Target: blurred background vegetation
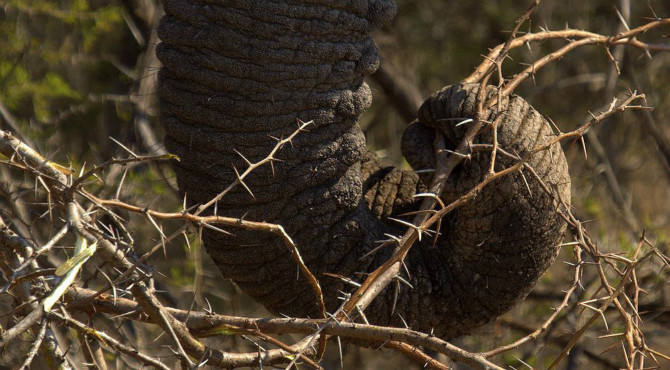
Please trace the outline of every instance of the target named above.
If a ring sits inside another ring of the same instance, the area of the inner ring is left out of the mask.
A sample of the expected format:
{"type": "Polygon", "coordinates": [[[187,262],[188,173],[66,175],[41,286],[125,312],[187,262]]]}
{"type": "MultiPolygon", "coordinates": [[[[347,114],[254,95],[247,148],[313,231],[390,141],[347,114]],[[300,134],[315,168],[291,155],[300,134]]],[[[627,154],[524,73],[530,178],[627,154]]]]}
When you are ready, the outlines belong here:
{"type": "MultiPolygon", "coordinates": [[[[155,0],[62,0],[56,1],[0,0],[0,127],[20,137],[50,159],[78,170],[128,153],[113,138],[136,153],[163,154],[155,91],[155,77],[160,66],[154,55],[156,25],[162,11],[155,0]]],[[[670,230],[670,147],[664,147],[670,137],[670,53],[652,53],[651,57],[638,49],[613,49],[613,54],[620,59],[621,76],[617,73],[602,47],[585,47],[546,68],[516,90],[565,132],[579,127],[594,113],[607,107],[613,98],[634,89],[645,93],[653,112],[629,112],[605,121],[586,137],[586,154],[580,142],[563,142],[569,159],[575,212],[596,238],[602,250],[630,253],[645,229],[648,237],[667,255],[670,230]]],[[[394,22],[375,34],[385,64],[419,103],[437,89],[466,77],[492,47],[505,41],[517,17],[527,8],[529,1],[466,1],[398,0],[398,14],[394,22]]],[[[182,308],[211,306],[218,313],[258,316],[268,314],[225,281],[198,245],[198,237],[191,232],[188,243],[179,238],[151,259],[167,304],[182,308]]],[[[522,31],[557,30],[567,26],[612,35],[622,30],[618,8],[632,27],[642,24],[655,13],[660,17],[670,17],[669,1],[545,0],[522,31]]],[[[533,331],[558,303],[571,278],[570,250],[565,248],[558,260],[527,301],[500,320],[482,329],[479,334],[455,341],[470,350],[487,350],[533,331]]],[[[101,181],[88,187],[111,198],[124,177],[120,198],[128,202],[167,211],[177,211],[181,205],[170,167],[161,163],[144,164],[108,171],[101,181]]],[[[0,211],[3,219],[39,243],[55,231],[33,227],[48,208],[33,195],[34,181],[5,166],[0,166],[0,211]]],[[[391,101],[373,77],[374,105],[361,120],[371,146],[390,164],[403,165],[398,142],[409,119],[391,101]]],[[[670,288],[660,266],[649,266],[644,284],[649,293],[643,299],[649,343],[658,349],[670,348],[670,288]]],[[[582,320],[580,307],[569,310],[543,341],[503,355],[495,361],[522,368],[522,361],[542,369],[582,320]]],[[[600,323],[571,354],[564,367],[573,369],[588,364],[606,369],[623,365],[617,338],[593,340],[608,331],[600,323]]],[[[397,355],[350,347],[345,350],[345,368],[378,368],[390,363],[396,368],[411,365],[397,355]]],[[[508,77],[563,42],[554,41],[513,51],[504,68],[508,77]]],[[[139,255],[161,241],[153,226],[137,216],[125,214],[139,255]]],[[[163,351],[150,326],[131,335],[144,350],[163,351]]],[[[642,36],[647,43],[669,43],[670,30],[666,29],[642,36]]],[[[244,338],[217,339],[219,346],[230,348],[244,346],[244,338]]],[[[15,364],[20,353],[3,353],[0,364],[15,364]]],[[[334,368],[340,365],[335,345],[328,358],[334,368]]],[[[575,300],[590,296],[596,287],[587,285],[575,300]]],[[[179,224],[163,224],[166,235],[179,224]]],[[[584,276],[584,282],[594,281],[595,276],[584,276]]],[[[609,328],[616,333],[616,321],[609,328]]]]}

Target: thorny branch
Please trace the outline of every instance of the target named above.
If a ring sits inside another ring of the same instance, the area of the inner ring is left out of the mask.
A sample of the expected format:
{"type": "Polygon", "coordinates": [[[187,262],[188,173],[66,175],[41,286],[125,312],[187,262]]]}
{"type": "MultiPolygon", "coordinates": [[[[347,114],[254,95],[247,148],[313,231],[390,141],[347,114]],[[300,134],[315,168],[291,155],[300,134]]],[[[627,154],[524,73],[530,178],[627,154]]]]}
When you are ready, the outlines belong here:
{"type": "Polygon", "coordinates": [[[121,166],[153,160],[172,159],[170,155],[140,156],[129,151],[131,158],[110,160],[87,171],[82,168],[78,176],[72,170],[49,160],[9,133],[0,130],[0,151],[6,158],[5,164],[32,174],[47,195],[49,220],[67,220],[47,242],[39,244],[12,233],[7,225],[1,224],[0,247],[3,286],[0,293],[12,293],[20,302],[10,314],[22,317],[11,328],[1,330],[0,350],[30,329],[36,334],[24,362],[29,367],[40,347],[47,356],[63,359],[62,346],[49,331],[48,323],[60,323],[146,366],[169,368],[162,359],[143,354],[137,349],[122,343],[106,332],[84,324],[68,313],[109,314],[108,320],[132,320],[156,324],[173,339],[177,354],[184,367],[193,368],[203,365],[233,367],[301,361],[313,368],[320,368],[319,363],[308,356],[316,354],[317,359],[325,348],[326,336],[348,338],[380,344],[399,351],[431,368],[447,368],[423,352],[422,348],[429,349],[476,368],[500,368],[488,360],[546,335],[570,307],[594,310],[591,317],[575,332],[555,358],[552,367],[556,366],[587,331],[602,319],[607,330],[607,320],[623,320],[625,329],[621,335],[628,368],[643,368],[646,360],[658,366],[670,357],[650,347],[641,328],[639,307],[640,265],[660,261],[662,268],[670,268],[670,259],[643,235],[632,256],[601,252],[580,221],[567,209],[559,211],[570,227],[574,241],[563,245],[573,247],[575,258],[573,278],[560,303],[549,317],[533,332],[515,341],[481,353],[472,353],[428,334],[400,328],[383,327],[353,322],[374,298],[398,275],[404,258],[415,241],[420,239],[447,214],[469,201],[489,183],[509,174],[524,171],[540,179],[527,162],[530,157],[548,149],[551,144],[565,139],[580,139],[594,125],[612,115],[632,109],[647,111],[648,107],[632,104],[645,98],[635,92],[622,102],[614,100],[608,109],[571,132],[557,134],[550,144],[536,148],[523,158],[509,154],[494,141],[488,145],[475,146],[472,142],[481,128],[491,124],[495,134],[496,123],[480,121],[491,109],[502,109],[501,102],[522,82],[575,49],[587,45],[627,45],[647,51],[670,51],[670,46],[642,43],[636,37],[655,28],[670,25],[670,19],[655,19],[641,26],[609,36],[579,30],[545,31],[517,36],[519,30],[540,3],[536,0],[516,23],[507,41],[493,49],[471,76],[464,79],[463,83],[478,82],[484,86],[495,73],[498,78],[499,95],[487,102],[480,96],[477,116],[455,151],[448,153],[440,134],[434,144],[438,160],[430,190],[413,225],[401,239],[393,257],[371,274],[338,312],[328,319],[319,283],[303,262],[297,246],[281,225],[238,219],[216,215],[216,205],[234,186],[243,186],[253,197],[253,191],[243,181],[252,171],[276,161],[276,154],[297,135],[308,128],[309,122],[300,122],[296,131],[285,139],[280,139],[265,159],[252,163],[243,157],[248,166],[236,180],[210,201],[193,209],[180,212],[161,212],[122,201],[117,194],[112,200],[98,196],[86,189],[88,180],[111,166],[121,166]],[[144,264],[150,256],[185,230],[187,224],[226,232],[218,227],[250,229],[274,234],[282,240],[315,293],[323,316],[319,319],[260,319],[218,315],[211,312],[186,311],[166,306],[157,298],[151,268],[144,264]],[[106,280],[97,291],[72,286],[65,294],[63,305],[45,312],[41,303],[55,283],[44,276],[53,276],[56,269],[42,267],[40,257],[50,255],[59,243],[68,241],[74,234],[99,245],[97,255],[114,269],[115,276],[106,280]],[[448,206],[436,200],[453,169],[474,150],[492,152],[488,178],[448,206]],[[102,229],[96,221],[97,213],[108,215],[119,223],[124,223],[117,210],[143,215],[161,234],[161,242],[141,257],[133,256],[132,242],[113,230],[102,229]],[[505,80],[502,67],[511,49],[551,39],[566,39],[566,45],[532,63],[520,73],[505,80]],[[277,348],[245,353],[229,353],[208,346],[199,339],[215,335],[251,336],[277,348]],[[588,299],[575,303],[573,298],[580,292],[588,294],[582,283],[585,270],[591,265],[596,266],[599,288],[588,299]],[[182,220],[185,224],[172,235],[165,236],[156,221],[182,220]],[[306,335],[306,339],[293,346],[287,345],[270,335],[287,333],[306,335]],[[494,161],[498,155],[513,156],[517,163],[495,173],[494,161]],[[318,351],[311,348],[314,335],[321,338],[318,351]],[[203,212],[214,208],[214,215],[202,216],[203,212]]]}
{"type": "MultiPolygon", "coordinates": [[[[436,337],[408,329],[383,327],[324,319],[305,319],[293,318],[261,319],[212,314],[205,312],[193,312],[171,308],[165,308],[171,315],[185,324],[195,337],[207,336],[221,332],[256,335],[255,332],[267,334],[284,334],[288,333],[303,334],[310,334],[320,331],[326,334],[382,343],[389,340],[400,341],[413,346],[425,347],[446,355],[459,361],[475,366],[479,363],[486,363],[480,355],[473,355],[436,337]]],[[[98,296],[91,290],[80,288],[74,288],[68,293],[67,302],[67,307],[69,311],[88,310],[122,316],[131,319],[159,324],[154,317],[146,314],[136,302],[128,299],[120,298],[115,299],[107,294],[98,296]]],[[[493,364],[487,363],[487,365],[496,368],[493,364]]]]}
{"type": "Polygon", "coordinates": [[[72,319],[54,312],[50,312],[49,316],[80,332],[85,335],[103,341],[113,348],[124,354],[136,359],[147,366],[152,366],[161,369],[171,369],[164,364],[159,360],[150,357],[139,352],[138,350],[123,344],[104,332],[90,328],[84,324],[72,319]]]}
{"type": "MultiPolygon", "coordinates": [[[[81,176],[68,182],[63,173],[71,174],[70,170],[49,161],[8,133],[0,132],[4,139],[0,145],[0,152],[11,160],[38,174],[43,176],[42,169],[49,174],[55,184],[53,191],[59,193],[59,199],[68,199],[66,205],[68,224],[72,229],[92,243],[101,243],[102,253],[106,260],[118,266],[119,270],[126,271],[116,280],[130,276],[137,300],[144,303],[145,310],[161,318],[163,329],[172,333],[183,362],[189,368],[195,366],[181,347],[186,344],[190,354],[196,358],[206,357],[210,364],[230,367],[245,366],[245,364],[283,362],[294,353],[302,352],[302,348],[297,349],[287,346],[290,350],[273,350],[262,355],[254,353],[233,355],[210,349],[205,351],[205,347],[187,333],[169,314],[165,314],[152,292],[145,287],[141,276],[134,270],[142,261],[133,262],[127,259],[127,255],[114,246],[97,227],[82,220],[88,218],[73,197],[76,192],[95,199],[93,195],[80,188],[86,179],[102,168],[114,164],[126,164],[149,159],[162,159],[167,156],[145,157],[134,155],[126,160],[111,160],[100,166],[86,172],[82,172],[81,176]]],[[[135,211],[145,215],[149,218],[154,217],[165,219],[178,218],[188,221],[196,221],[198,225],[209,225],[213,223],[222,223],[230,227],[254,229],[274,233],[280,236],[291,252],[302,271],[314,287],[325,317],[325,307],[318,282],[303,263],[296,246],[280,225],[274,225],[215,216],[202,217],[196,216],[206,208],[202,206],[194,215],[184,212],[168,215],[128,205],[126,210],[135,211]]],[[[8,341],[21,334],[43,316],[42,309],[34,309],[20,324],[2,333],[1,349],[8,341]]],[[[301,123],[299,129],[287,139],[280,140],[267,158],[255,164],[249,164],[252,169],[273,161],[273,155],[284,145],[290,142],[297,133],[303,130],[308,123],[301,123]]],[[[44,253],[57,241],[68,228],[64,227],[52,241],[38,249],[38,253],[44,253]]],[[[123,202],[113,201],[103,201],[96,205],[108,214],[114,214],[105,209],[103,203],[110,205],[123,206],[123,202]]],[[[238,178],[237,183],[244,185],[242,180],[251,170],[247,170],[238,178]]],[[[23,265],[9,275],[16,276],[19,269],[26,268],[23,265]]],[[[318,366],[309,359],[299,355],[306,362],[318,366]]],[[[221,197],[235,185],[231,185],[220,195],[221,197]]],[[[10,288],[13,282],[9,282],[5,290],[10,288]]],[[[34,261],[37,255],[29,257],[34,261]]],[[[320,343],[324,346],[325,337],[320,343]]],[[[143,271],[142,275],[147,276],[143,271]]]]}

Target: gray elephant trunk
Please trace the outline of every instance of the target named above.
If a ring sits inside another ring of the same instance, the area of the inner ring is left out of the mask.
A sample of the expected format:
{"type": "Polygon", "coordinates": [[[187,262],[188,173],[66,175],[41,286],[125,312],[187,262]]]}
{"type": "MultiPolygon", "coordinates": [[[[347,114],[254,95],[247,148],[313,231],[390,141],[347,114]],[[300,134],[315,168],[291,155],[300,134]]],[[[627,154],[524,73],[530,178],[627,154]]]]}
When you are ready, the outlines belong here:
{"type": "MultiPolygon", "coordinates": [[[[211,2],[205,1],[164,0],[165,15],[159,27],[158,56],[164,66],[160,72],[161,121],[167,133],[166,146],[182,160],[174,164],[180,188],[191,205],[207,202],[236,179],[236,172],[269,155],[278,138],[286,137],[297,129],[299,120],[310,124],[279,152],[273,166],[258,167],[245,181],[253,196],[240,185],[218,202],[215,210],[222,215],[281,224],[294,239],[306,264],[321,282],[327,307],[331,312],[340,305],[339,292],[350,290],[342,281],[323,273],[333,273],[354,278],[377,267],[391,255],[391,247],[364,258],[388,234],[401,235],[403,228],[387,218],[417,209],[417,201],[412,196],[425,188],[414,173],[381,166],[376,158],[365,149],[365,139],[357,123],[358,117],[371,103],[371,93],[363,78],[375,71],[380,61],[370,33],[394,17],[395,3],[386,0],[234,1],[211,2]]],[[[562,150],[557,144],[547,153],[529,161],[539,178],[514,174],[493,183],[474,200],[445,219],[437,247],[429,241],[414,246],[406,261],[413,289],[387,289],[365,312],[377,324],[398,324],[405,320],[413,329],[430,331],[447,338],[466,333],[501,314],[525,295],[553,259],[565,226],[556,215],[557,199],[569,197],[569,184],[562,150]],[[542,180],[547,183],[552,193],[543,192],[542,180]],[[390,315],[394,303],[397,315],[390,315]]],[[[206,249],[224,275],[273,312],[294,316],[316,316],[319,312],[311,289],[302,276],[296,279],[297,268],[285,247],[272,235],[235,229],[228,235],[205,229],[203,236],[206,249]]],[[[460,139],[458,130],[438,126],[444,118],[472,116],[476,86],[448,86],[425,103],[418,122],[408,128],[404,144],[419,140],[418,145],[405,145],[407,159],[415,169],[432,167],[432,141],[437,126],[455,143],[460,139]]],[[[517,96],[507,102],[508,110],[498,136],[501,146],[520,155],[550,139],[551,133],[541,116],[517,96]]],[[[491,156],[481,152],[455,172],[443,197],[449,202],[481,180],[491,156]]],[[[510,158],[497,161],[499,170],[511,164],[510,158]]],[[[478,140],[490,140],[490,134],[483,133],[478,140]]]]}

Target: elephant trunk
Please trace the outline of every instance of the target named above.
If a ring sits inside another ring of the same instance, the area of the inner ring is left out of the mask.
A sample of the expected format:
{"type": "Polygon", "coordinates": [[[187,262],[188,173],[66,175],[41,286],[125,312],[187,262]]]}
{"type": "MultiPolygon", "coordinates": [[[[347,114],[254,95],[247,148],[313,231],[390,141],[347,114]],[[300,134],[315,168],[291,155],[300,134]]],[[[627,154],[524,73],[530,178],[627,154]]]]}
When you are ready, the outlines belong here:
{"type": "MultiPolygon", "coordinates": [[[[161,121],[167,133],[166,148],[181,159],[175,166],[179,186],[191,205],[207,202],[236,179],[236,172],[267,156],[276,144],[275,138],[287,137],[298,128],[297,120],[311,123],[291,143],[280,150],[274,165],[257,168],[245,181],[253,196],[240,185],[211,208],[222,215],[281,224],[295,241],[306,264],[321,282],[327,307],[331,312],[339,306],[338,292],[350,290],[341,280],[323,274],[328,272],[354,278],[375,268],[390,256],[391,247],[363,259],[387,233],[400,235],[404,228],[387,219],[418,208],[413,195],[424,188],[415,173],[382,167],[365,146],[365,139],[357,123],[358,117],[371,103],[371,93],[363,78],[375,71],[380,61],[370,33],[392,18],[396,8],[391,0],[224,1],[219,4],[205,1],[164,0],[165,15],[157,31],[162,41],[156,52],[164,66],[160,72],[161,121]]],[[[536,156],[529,164],[554,193],[546,194],[537,178],[515,174],[495,181],[474,200],[445,219],[437,247],[429,241],[415,245],[405,261],[413,289],[387,290],[365,311],[370,320],[379,324],[399,324],[403,318],[414,330],[431,330],[443,337],[455,337],[500,315],[525,295],[553,259],[565,225],[555,214],[557,196],[570,196],[564,155],[556,144],[547,155],[536,156]],[[394,301],[397,315],[390,315],[394,301]]],[[[234,229],[231,235],[204,230],[204,245],[223,275],[273,312],[295,316],[317,316],[318,308],[311,290],[282,243],[271,235],[234,229]]],[[[421,122],[411,125],[403,141],[419,143],[404,152],[415,169],[432,166],[432,136],[439,125],[453,143],[459,141],[459,128],[442,127],[443,118],[473,115],[474,85],[448,87],[427,101],[421,111],[421,122]]],[[[509,112],[497,133],[501,146],[521,155],[550,137],[546,122],[520,98],[512,97],[506,104],[509,112]]],[[[448,202],[482,179],[491,156],[481,152],[454,173],[444,196],[448,202]]],[[[513,162],[504,158],[497,161],[499,170],[513,162]]],[[[490,139],[490,133],[479,136],[482,141],[490,139]]]]}

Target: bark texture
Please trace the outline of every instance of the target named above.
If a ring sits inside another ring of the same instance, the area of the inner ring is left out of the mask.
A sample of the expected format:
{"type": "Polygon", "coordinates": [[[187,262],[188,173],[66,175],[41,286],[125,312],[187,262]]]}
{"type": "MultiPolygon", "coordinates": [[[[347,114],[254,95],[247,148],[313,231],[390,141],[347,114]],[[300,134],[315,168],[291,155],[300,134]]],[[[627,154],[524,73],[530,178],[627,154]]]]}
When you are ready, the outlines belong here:
{"type": "MultiPolygon", "coordinates": [[[[350,291],[340,280],[322,275],[327,272],[360,279],[390,256],[390,248],[362,259],[386,233],[399,235],[405,230],[387,218],[414,210],[419,204],[411,197],[424,186],[415,173],[381,166],[365,146],[365,139],[357,123],[358,117],[371,103],[371,91],[362,79],[377,69],[380,57],[369,33],[391,20],[396,8],[391,0],[217,1],[164,0],[166,15],[157,29],[162,42],[156,52],[164,67],[160,73],[161,119],[167,133],[167,149],[182,158],[175,166],[179,185],[191,204],[207,202],[236,178],[233,166],[241,170],[247,166],[238,152],[252,161],[264,158],[275,144],[271,137],[285,137],[297,128],[296,119],[314,122],[278,155],[283,161],[256,171],[245,181],[255,194],[254,199],[240,186],[217,204],[218,214],[281,224],[296,242],[306,263],[321,282],[328,309],[332,312],[341,304],[339,291],[350,291]]],[[[413,329],[431,331],[445,339],[464,334],[500,315],[524,297],[555,257],[566,225],[554,214],[557,204],[528,173],[525,182],[520,175],[508,176],[490,185],[472,202],[457,210],[444,223],[438,245],[416,244],[406,261],[413,290],[403,286],[398,295],[395,315],[390,315],[395,290],[387,289],[365,313],[377,324],[398,324],[400,315],[413,329]]],[[[312,292],[280,240],[262,233],[232,230],[233,236],[204,230],[205,247],[225,277],[233,280],[239,287],[276,314],[316,317],[318,312],[312,292]]],[[[454,127],[444,118],[472,116],[477,86],[449,86],[426,101],[420,111],[420,122],[410,125],[403,139],[403,151],[415,170],[432,166],[433,127],[442,127],[450,143],[458,143],[465,126],[454,127]]],[[[504,102],[504,117],[497,135],[502,148],[519,156],[552,138],[548,123],[522,99],[515,96],[504,102]]],[[[529,162],[554,194],[569,202],[569,179],[564,155],[557,144],[551,150],[538,155],[529,162]]],[[[443,198],[449,202],[483,179],[491,155],[481,153],[459,167],[452,177],[443,198]]],[[[497,157],[497,170],[513,162],[497,157]]],[[[491,131],[479,136],[479,142],[490,142],[491,131]]]]}

